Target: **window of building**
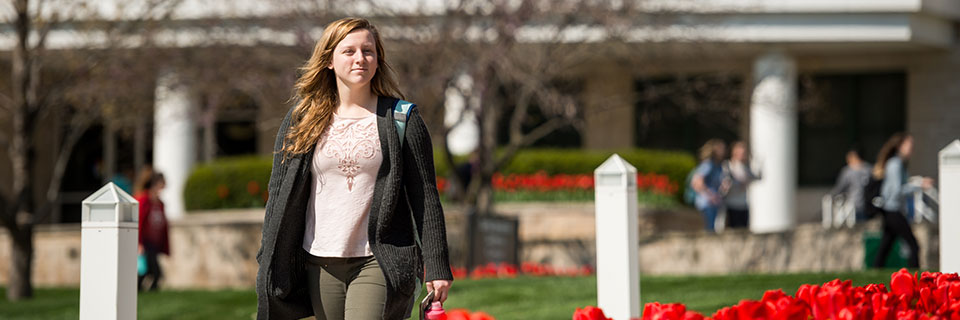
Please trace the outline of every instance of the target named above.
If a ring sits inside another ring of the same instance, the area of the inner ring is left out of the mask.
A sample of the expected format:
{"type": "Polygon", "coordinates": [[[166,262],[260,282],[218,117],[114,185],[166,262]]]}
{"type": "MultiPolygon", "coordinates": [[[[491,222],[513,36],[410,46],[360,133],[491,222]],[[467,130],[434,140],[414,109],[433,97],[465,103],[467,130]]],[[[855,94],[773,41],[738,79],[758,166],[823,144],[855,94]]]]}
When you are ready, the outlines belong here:
{"type": "Polygon", "coordinates": [[[823,186],[833,184],[839,171],[845,164],[845,152],[851,148],[857,147],[866,161],[873,163],[881,146],[890,135],[905,129],[906,79],[904,72],[844,74],[818,74],[802,76],[798,92],[799,106],[798,182],[802,186],[823,186]]]}
{"type": "Polygon", "coordinates": [[[636,82],[637,91],[635,141],[636,147],[655,149],[684,150],[695,154],[702,144],[709,139],[718,138],[730,143],[738,139],[744,108],[742,96],[742,79],[734,75],[718,74],[681,76],[641,79],[636,82]]]}

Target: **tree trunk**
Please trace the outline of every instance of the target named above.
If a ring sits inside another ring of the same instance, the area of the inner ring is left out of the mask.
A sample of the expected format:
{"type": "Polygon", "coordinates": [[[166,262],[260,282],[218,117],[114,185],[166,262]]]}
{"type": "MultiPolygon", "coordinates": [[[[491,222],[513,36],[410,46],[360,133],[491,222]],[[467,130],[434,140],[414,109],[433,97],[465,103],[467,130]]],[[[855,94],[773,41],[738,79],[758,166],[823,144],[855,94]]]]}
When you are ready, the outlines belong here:
{"type": "MultiPolygon", "coordinates": [[[[20,223],[19,230],[15,233],[11,233],[11,249],[12,257],[8,276],[7,301],[17,301],[33,297],[33,289],[31,279],[32,274],[33,242],[33,227],[32,223],[20,223]]],[[[26,212],[22,212],[17,215],[20,216],[27,214],[26,212]]],[[[16,220],[23,220],[19,218],[16,220]]]]}
{"type": "Polygon", "coordinates": [[[9,213],[13,215],[12,220],[6,223],[12,242],[12,258],[8,276],[9,286],[7,293],[8,300],[15,301],[32,297],[32,287],[30,277],[32,258],[33,206],[33,182],[31,178],[34,164],[32,143],[30,133],[33,132],[27,109],[17,105],[13,118],[13,136],[10,155],[12,166],[13,204],[9,213]]]}
{"type": "Polygon", "coordinates": [[[203,144],[203,162],[208,164],[215,160],[217,151],[216,135],[215,128],[215,124],[213,120],[206,117],[202,120],[203,144]]]}
{"type": "Polygon", "coordinates": [[[479,118],[481,139],[480,140],[479,157],[480,167],[476,192],[475,206],[478,214],[485,215],[490,215],[494,213],[493,202],[493,189],[491,181],[493,174],[497,171],[495,154],[497,145],[497,137],[498,113],[496,104],[500,101],[493,101],[492,96],[489,92],[490,80],[489,72],[477,78],[480,85],[481,108],[479,108],[480,114],[479,118]]]}
{"type": "Polygon", "coordinates": [[[36,69],[39,65],[38,58],[32,56],[27,39],[31,28],[27,0],[19,0],[13,3],[16,11],[15,28],[17,35],[17,44],[14,48],[11,61],[11,86],[13,92],[11,96],[13,111],[12,119],[13,125],[12,139],[9,154],[11,160],[13,204],[8,212],[14,216],[5,223],[10,235],[12,246],[8,281],[7,300],[14,301],[31,298],[33,294],[31,279],[31,271],[33,248],[32,237],[34,220],[33,213],[33,171],[34,162],[32,134],[35,123],[38,79],[39,75],[36,69]]]}

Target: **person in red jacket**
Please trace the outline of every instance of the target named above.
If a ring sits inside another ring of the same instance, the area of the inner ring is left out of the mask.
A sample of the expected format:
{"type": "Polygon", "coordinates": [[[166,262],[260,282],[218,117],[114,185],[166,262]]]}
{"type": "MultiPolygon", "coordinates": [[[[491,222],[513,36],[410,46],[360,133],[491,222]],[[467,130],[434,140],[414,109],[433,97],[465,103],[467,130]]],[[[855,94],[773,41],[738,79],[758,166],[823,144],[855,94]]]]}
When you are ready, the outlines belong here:
{"type": "Polygon", "coordinates": [[[145,168],[138,178],[135,190],[135,198],[139,203],[139,223],[138,246],[139,253],[146,255],[147,269],[144,275],[138,275],[138,291],[142,289],[145,281],[148,277],[152,279],[149,289],[153,291],[158,289],[158,285],[163,275],[157,260],[158,254],[162,253],[169,256],[168,225],[164,212],[164,205],[159,198],[159,192],[165,187],[165,181],[163,175],[149,168],[145,168]]]}

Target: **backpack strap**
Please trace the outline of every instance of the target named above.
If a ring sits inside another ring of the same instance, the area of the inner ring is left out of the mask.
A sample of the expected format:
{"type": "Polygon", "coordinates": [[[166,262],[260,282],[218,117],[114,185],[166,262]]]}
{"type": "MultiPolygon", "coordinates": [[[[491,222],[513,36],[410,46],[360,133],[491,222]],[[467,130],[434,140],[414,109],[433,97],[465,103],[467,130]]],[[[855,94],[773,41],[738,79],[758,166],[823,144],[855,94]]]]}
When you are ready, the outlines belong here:
{"type": "MultiPolygon", "coordinates": [[[[410,102],[398,99],[394,107],[394,121],[399,138],[401,148],[404,143],[406,122],[408,120],[410,112],[417,106],[410,102]]],[[[423,250],[423,246],[412,210],[410,210],[411,223],[413,227],[413,234],[416,245],[421,250],[423,250]]],[[[416,304],[416,300],[419,296],[422,289],[424,280],[421,272],[417,277],[415,294],[412,299],[415,306],[416,304]]],[[[408,200],[408,207],[409,205],[409,198],[408,200]]]]}
{"type": "Polygon", "coordinates": [[[406,122],[409,116],[409,113],[417,106],[410,102],[402,100],[398,100],[394,107],[394,120],[397,131],[399,138],[400,144],[402,147],[404,140],[405,134],[405,130],[406,122]]]}

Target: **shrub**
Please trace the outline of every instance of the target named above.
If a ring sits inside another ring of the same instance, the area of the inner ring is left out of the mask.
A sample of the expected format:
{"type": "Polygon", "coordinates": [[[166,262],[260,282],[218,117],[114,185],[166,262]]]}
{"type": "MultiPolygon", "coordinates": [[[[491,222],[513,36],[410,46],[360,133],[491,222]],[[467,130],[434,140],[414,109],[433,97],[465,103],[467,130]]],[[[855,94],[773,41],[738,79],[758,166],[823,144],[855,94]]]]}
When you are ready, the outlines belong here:
{"type": "MultiPolygon", "coordinates": [[[[687,152],[640,149],[600,150],[566,149],[526,149],[518,152],[508,165],[499,172],[503,174],[517,173],[522,174],[530,174],[542,171],[548,174],[592,174],[595,169],[614,153],[618,153],[622,157],[636,167],[637,171],[669,175],[671,181],[683,181],[688,173],[696,164],[695,158],[687,152]]],[[[442,159],[442,155],[439,151],[434,153],[437,173],[440,177],[449,174],[449,170],[442,159]]],[[[466,157],[455,157],[458,162],[466,161],[466,157]]]]}
{"type": "MultiPolygon", "coordinates": [[[[218,159],[210,163],[198,166],[189,177],[184,190],[184,199],[187,210],[203,210],[229,208],[263,207],[267,198],[267,187],[272,164],[271,157],[255,156],[244,156],[218,159]]],[[[665,175],[669,178],[671,184],[682,186],[687,173],[696,165],[695,160],[690,154],[681,152],[634,149],[607,151],[598,151],[578,149],[529,149],[520,151],[508,165],[500,172],[505,175],[545,173],[549,175],[562,174],[592,174],[594,169],[615,152],[636,167],[638,172],[665,175]]],[[[450,171],[445,165],[440,152],[435,152],[435,162],[438,177],[446,177],[450,171]]],[[[457,157],[457,161],[466,161],[466,157],[457,157]]]]}
{"type": "MultiPolygon", "coordinates": [[[[511,162],[499,172],[505,175],[512,174],[533,174],[541,172],[551,175],[560,174],[592,174],[595,169],[612,155],[616,153],[637,168],[637,173],[649,173],[666,175],[672,183],[683,189],[687,174],[696,166],[696,160],[692,155],[686,152],[639,149],[603,150],[563,149],[528,149],[518,152],[511,162]]],[[[442,154],[436,151],[435,160],[438,176],[443,177],[449,175],[449,170],[442,159],[442,154]]],[[[458,158],[457,161],[466,161],[465,158],[458,158]]]]}
{"type": "Polygon", "coordinates": [[[272,164],[272,159],[259,156],[240,157],[219,159],[208,164],[201,165],[194,169],[187,181],[184,190],[185,205],[187,210],[204,210],[213,209],[263,207],[267,199],[267,187],[272,164]]]}

